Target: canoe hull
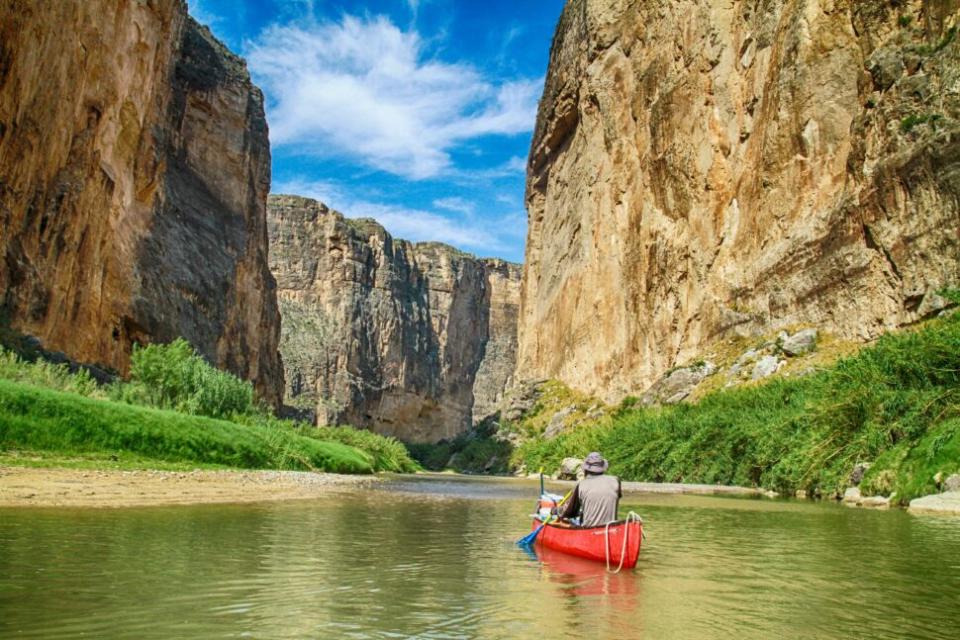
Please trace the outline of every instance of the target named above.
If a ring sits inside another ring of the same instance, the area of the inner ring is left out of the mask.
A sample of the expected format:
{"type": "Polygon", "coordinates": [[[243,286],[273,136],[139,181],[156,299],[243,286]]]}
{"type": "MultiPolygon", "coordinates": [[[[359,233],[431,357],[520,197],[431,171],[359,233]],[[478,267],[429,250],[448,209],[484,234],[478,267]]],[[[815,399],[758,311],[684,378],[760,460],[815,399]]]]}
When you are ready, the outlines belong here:
{"type": "MultiPolygon", "coordinates": [[[[603,563],[607,562],[607,535],[609,535],[609,562],[611,567],[621,566],[621,553],[624,557],[622,565],[626,570],[635,567],[641,546],[642,532],[642,522],[633,521],[628,523],[621,522],[610,525],[608,532],[606,527],[584,528],[566,528],[547,524],[537,537],[536,544],[551,549],[583,558],[603,563]],[[624,536],[626,536],[626,545],[624,553],[624,536]]],[[[532,530],[540,526],[540,521],[533,519],[532,530]]]]}

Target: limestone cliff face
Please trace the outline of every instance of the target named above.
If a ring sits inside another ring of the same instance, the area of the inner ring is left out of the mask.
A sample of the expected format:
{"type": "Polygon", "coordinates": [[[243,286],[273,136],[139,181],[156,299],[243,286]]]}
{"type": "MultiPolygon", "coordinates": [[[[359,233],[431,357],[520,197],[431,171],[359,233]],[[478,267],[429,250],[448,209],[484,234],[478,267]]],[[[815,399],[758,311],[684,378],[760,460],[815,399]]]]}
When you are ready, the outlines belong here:
{"type": "Polygon", "coordinates": [[[2,305],[15,326],[75,359],[125,370],[133,343],[186,338],[215,364],[254,381],[262,397],[276,403],[283,386],[278,350],[279,324],[274,284],[267,265],[266,202],[270,179],[270,154],[261,93],[251,83],[243,62],[188,17],[183,1],[87,0],[83,2],[9,0],[0,4],[0,271],[2,305]]]}
{"type": "Polygon", "coordinates": [[[760,333],[795,324],[815,325],[847,337],[867,339],[929,313],[936,288],[960,281],[960,58],[955,26],[960,18],[957,1],[732,0],[722,3],[705,0],[569,0],[559,24],[529,160],[527,197],[529,229],[520,325],[518,378],[556,377],[574,387],[613,399],[645,389],[665,370],[696,356],[712,341],[731,332],[760,333]]]}
{"type": "Polygon", "coordinates": [[[271,268],[276,278],[283,324],[281,346],[286,374],[286,402],[320,424],[350,424],[416,442],[434,441],[454,436],[470,428],[472,420],[492,410],[514,370],[520,267],[497,260],[479,260],[443,244],[397,241],[372,220],[349,220],[316,201],[293,196],[270,196],[271,268]]]}

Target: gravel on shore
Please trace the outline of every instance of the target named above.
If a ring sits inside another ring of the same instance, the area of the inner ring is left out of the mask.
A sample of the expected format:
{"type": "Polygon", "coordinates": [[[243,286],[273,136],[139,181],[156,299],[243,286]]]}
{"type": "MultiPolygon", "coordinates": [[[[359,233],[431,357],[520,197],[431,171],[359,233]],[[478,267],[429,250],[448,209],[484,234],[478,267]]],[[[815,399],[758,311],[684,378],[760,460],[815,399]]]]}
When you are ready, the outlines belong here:
{"type": "Polygon", "coordinates": [[[360,486],[368,486],[380,480],[375,476],[359,476],[291,471],[213,471],[199,470],[188,472],[137,470],[132,471],[18,467],[0,466],[0,507],[118,507],[195,504],[240,503],[317,498],[360,486]]]}

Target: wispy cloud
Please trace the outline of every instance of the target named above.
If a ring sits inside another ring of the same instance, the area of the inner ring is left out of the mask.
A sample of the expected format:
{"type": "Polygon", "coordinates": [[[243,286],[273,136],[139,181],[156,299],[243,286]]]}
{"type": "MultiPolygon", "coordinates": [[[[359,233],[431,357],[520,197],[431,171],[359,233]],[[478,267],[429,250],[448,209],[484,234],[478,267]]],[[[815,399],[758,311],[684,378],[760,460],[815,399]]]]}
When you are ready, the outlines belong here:
{"type": "Polygon", "coordinates": [[[483,255],[500,254],[514,250],[526,233],[526,213],[510,209],[500,214],[486,215],[481,219],[473,215],[473,204],[457,196],[433,201],[433,211],[374,201],[362,197],[356,198],[346,186],[326,181],[316,181],[303,178],[296,178],[274,184],[274,193],[296,194],[316,199],[351,218],[374,218],[395,237],[413,241],[439,241],[483,255]],[[465,214],[452,217],[443,211],[465,214]]]}
{"type": "Polygon", "coordinates": [[[472,215],[475,210],[475,205],[471,202],[459,197],[448,197],[434,200],[432,204],[436,208],[466,215],[472,215]]]}
{"type": "Polygon", "coordinates": [[[214,25],[222,21],[222,17],[210,11],[206,8],[201,0],[188,0],[188,9],[189,13],[198,23],[210,26],[214,25]]]}
{"type": "MultiPolygon", "coordinates": [[[[491,135],[515,135],[531,130],[542,80],[517,79],[496,83],[473,66],[430,59],[426,54],[423,40],[416,30],[402,30],[386,17],[359,18],[345,15],[340,22],[307,22],[271,26],[246,47],[250,68],[267,95],[273,143],[308,155],[324,157],[349,157],[368,166],[412,179],[435,177],[453,169],[450,152],[467,141],[491,135]]],[[[420,2],[410,1],[413,10],[420,2]]]]}

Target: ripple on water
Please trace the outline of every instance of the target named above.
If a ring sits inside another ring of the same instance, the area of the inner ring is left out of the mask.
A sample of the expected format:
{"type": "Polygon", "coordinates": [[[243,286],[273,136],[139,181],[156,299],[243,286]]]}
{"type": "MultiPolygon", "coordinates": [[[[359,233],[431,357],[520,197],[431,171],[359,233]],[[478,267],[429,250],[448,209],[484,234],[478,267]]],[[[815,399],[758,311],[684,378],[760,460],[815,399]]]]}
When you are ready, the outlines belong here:
{"type": "Polygon", "coordinates": [[[490,638],[594,636],[624,638],[718,638],[954,637],[958,624],[960,533],[957,521],[913,518],[901,512],[878,513],[803,503],[664,496],[629,496],[624,504],[645,516],[648,534],[636,571],[611,577],[601,565],[526,554],[513,544],[527,529],[532,484],[402,480],[396,490],[364,491],[314,502],[224,507],[138,509],[115,511],[0,511],[0,637],[47,638],[303,638],[490,638]]]}

